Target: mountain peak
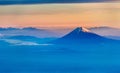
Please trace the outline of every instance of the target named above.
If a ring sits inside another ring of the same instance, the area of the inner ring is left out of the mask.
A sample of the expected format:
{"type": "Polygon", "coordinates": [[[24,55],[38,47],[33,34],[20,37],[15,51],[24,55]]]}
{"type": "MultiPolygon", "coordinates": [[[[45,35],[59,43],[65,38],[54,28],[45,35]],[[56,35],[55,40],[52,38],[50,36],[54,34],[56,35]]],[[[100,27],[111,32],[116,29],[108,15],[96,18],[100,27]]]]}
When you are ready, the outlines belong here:
{"type": "Polygon", "coordinates": [[[78,27],[72,31],[83,32],[91,32],[89,30],[83,27],[78,27]]]}
{"type": "Polygon", "coordinates": [[[57,43],[64,44],[62,43],[66,44],[70,43],[75,44],[80,44],[87,43],[85,44],[90,43],[88,44],[93,43],[100,43],[105,41],[103,40],[107,40],[107,39],[103,37],[91,32],[87,29],[82,27],[78,27],[71,32],[61,38],[58,39],[54,42],[57,43]]]}

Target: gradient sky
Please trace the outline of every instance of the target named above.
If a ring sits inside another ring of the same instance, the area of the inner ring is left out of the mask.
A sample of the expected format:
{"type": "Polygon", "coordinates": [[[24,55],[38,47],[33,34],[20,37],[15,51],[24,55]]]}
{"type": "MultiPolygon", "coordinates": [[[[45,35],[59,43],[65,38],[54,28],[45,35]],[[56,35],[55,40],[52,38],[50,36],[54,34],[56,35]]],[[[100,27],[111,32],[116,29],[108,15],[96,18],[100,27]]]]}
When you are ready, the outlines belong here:
{"type": "MultiPolygon", "coordinates": [[[[49,4],[23,4],[25,3],[17,5],[16,3],[12,5],[6,4],[5,5],[1,4],[0,5],[0,27],[43,27],[48,28],[59,27],[73,27],[82,26],[86,27],[103,26],[111,26],[120,28],[120,4],[119,0],[117,1],[119,2],[110,2],[92,3],[68,3],[61,3],[49,4]]],[[[91,0],[87,0],[89,1],[91,0]]]]}

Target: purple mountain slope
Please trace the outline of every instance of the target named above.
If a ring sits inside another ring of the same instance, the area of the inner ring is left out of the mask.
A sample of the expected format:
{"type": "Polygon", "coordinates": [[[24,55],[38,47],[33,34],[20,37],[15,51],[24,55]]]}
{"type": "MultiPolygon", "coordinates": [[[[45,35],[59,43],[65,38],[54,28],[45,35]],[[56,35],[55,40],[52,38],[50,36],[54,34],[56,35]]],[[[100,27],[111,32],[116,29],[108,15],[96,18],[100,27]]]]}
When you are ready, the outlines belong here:
{"type": "Polygon", "coordinates": [[[102,44],[106,42],[117,41],[115,40],[109,39],[104,37],[91,32],[85,28],[81,27],[79,27],[75,29],[71,32],[61,38],[57,39],[58,40],[53,41],[53,43],[58,44],[98,44],[98,43],[102,44]]]}
{"type": "Polygon", "coordinates": [[[116,39],[120,39],[117,37],[120,37],[120,32],[119,34],[120,30],[119,28],[116,28],[104,26],[102,27],[96,27],[90,28],[88,29],[92,31],[91,32],[104,36],[109,38],[116,39]]]}

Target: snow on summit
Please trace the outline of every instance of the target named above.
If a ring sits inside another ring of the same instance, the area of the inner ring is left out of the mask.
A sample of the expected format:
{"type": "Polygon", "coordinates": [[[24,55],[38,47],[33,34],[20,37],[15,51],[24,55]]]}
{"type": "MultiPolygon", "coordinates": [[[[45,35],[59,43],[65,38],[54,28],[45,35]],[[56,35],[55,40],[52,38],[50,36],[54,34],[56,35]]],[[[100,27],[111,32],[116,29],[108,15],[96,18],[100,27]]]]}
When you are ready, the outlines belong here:
{"type": "Polygon", "coordinates": [[[77,31],[82,32],[80,31],[85,32],[89,32],[91,31],[83,27],[78,27],[74,30],[77,31]]]}

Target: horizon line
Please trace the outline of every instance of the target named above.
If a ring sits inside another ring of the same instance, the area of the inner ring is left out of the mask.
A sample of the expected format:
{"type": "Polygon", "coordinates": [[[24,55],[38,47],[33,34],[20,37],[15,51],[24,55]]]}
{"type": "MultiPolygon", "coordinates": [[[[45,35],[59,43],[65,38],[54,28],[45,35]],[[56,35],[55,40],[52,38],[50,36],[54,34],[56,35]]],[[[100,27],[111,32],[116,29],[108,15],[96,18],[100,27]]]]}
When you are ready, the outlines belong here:
{"type": "MultiPolygon", "coordinates": [[[[89,27],[85,26],[78,26],[76,27],[56,27],[54,28],[58,29],[71,28],[76,28],[80,27],[89,28],[94,28],[105,27],[116,28],[120,29],[120,27],[108,26],[93,26],[89,27]]],[[[33,27],[29,26],[23,27],[17,27],[12,26],[8,27],[0,27],[1,28],[7,28],[5,29],[10,28],[15,28],[22,29],[27,28],[31,28],[44,29],[42,28],[52,29],[52,27],[33,27]]]]}

